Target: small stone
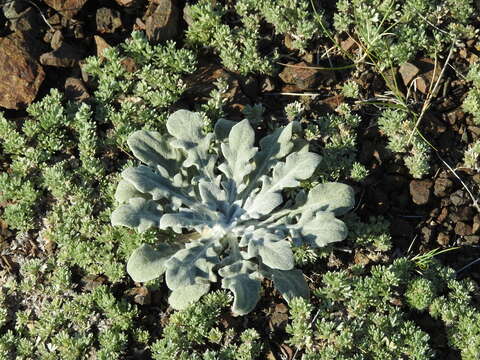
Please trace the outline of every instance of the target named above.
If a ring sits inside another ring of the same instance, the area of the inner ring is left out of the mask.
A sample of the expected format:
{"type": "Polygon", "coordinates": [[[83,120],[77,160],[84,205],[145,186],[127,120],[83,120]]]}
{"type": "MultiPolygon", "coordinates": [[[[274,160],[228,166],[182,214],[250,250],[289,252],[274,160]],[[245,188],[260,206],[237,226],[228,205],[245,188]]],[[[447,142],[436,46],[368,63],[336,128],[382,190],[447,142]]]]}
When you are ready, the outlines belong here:
{"type": "Polygon", "coordinates": [[[449,196],[452,204],[458,207],[459,206],[465,205],[468,201],[468,200],[466,197],[466,193],[462,190],[458,190],[449,196]]]}
{"type": "Polygon", "coordinates": [[[275,90],[275,84],[272,78],[270,77],[266,77],[261,84],[261,91],[264,92],[270,92],[274,90],[275,90]]]}
{"type": "Polygon", "coordinates": [[[458,220],[463,221],[471,221],[473,217],[474,211],[473,207],[472,207],[466,206],[468,207],[461,207],[456,213],[458,220]]]}
{"type": "Polygon", "coordinates": [[[67,99],[74,101],[83,101],[87,100],[90,96],[82,80],[78,78],[72,77],[68,77],[65,82],[65,95],[67,99]]]}
{"type": "Polygon", "coordinates": [[[440,197],[445,197],[453,185],[453,183],[450,179],[446,178],[437,178],[435,181],[434,188],[434,192],[435,196],[440,197]]]}
{"type": "Polygon", "coordinates": [[[76,66],[83,56],[83,51],[76,47],[72,45],[68,44],[64,42],[59,48],[51,52],[45,53],[40,56],[40,63],[43,65],[58,67],[72,67],[76,66]]]}
{"type": "Polygon", "coordinates": [[[356,48],[357,50],[358,46],[354,39],[351,37],[350,37],[345,40],[341,41],[340,45],[343,51],[348,53],[349,52],[353,52],[356,48]]]}
{"type": "Polygon", "coordinates": [[[127,7],[132,7],[133,5],[136,1],[137,0],[115,0],[120,6],[127,7]]]}
{"type": "Polygon", "coordinates": [[[88,0],[44,0],[45,3],[50,7],[58,11],[65,17],[69,19],[76,15],[82,8],[87,1],[88,0]]]}
{"type": "Polygon", "coordinates": [[[103,53],[105,49],[110,48],[112,47],[100,36],[96,35],[94,35],[94,39],[96,46],[96,51],[97,55],[100,59],[104,59],[103,53]]]}
{"type": "Polygon", "coordinates": [[[119,11],[104,7],[97,9],[96,15],[96,19],[97,31],[101,33],[114,33],[118,29],[122,27],[122,22],[119,11]]]}
{"type": "Polygon", "coordinates": [[[448,215],[448,209],[447,207],[443,207],[437,219],[437,221],[439,224],[444,222],[448,215]]]}
{"type": "Polygon", "coordinates": [[[431,180],[412,180],[409,187],[413,202],[418,205],[424,205],[428,203],[430,199],[431,190],[430,190],[433,184],[431,180]]]}
{"type": "Polygon", "coordinates": [[[438,244],[444,247],[448,246],[450,238],[448,235],[442,232],[437,235],[437,240],[436,240],[438,244]]]}
{"type": "Polygon", "coordinates": [[[39,88],[45,78],[45,74],[43,69],[36,59],[32,57],[25,39],[21,33],[13,33],[6,37],[0,38],[0,106],[9,109],[20,109],[24,108],[34,100],[37,94],[39,88]]]}
{"type": "Polygon", "coordinates": [[[408,86],[415,77],[419,74],[420,70],[418,67],[412,64],[407,62],[400,65],[399,72],[405,85],[408,86]]]}
{"type": "Polygon", "coordinates": [[[478,244],[480,240],[480,236],[476,235],[467,235],[466,237],[465,235],[462,243],[465,245],[476,245],[478,244]]]}
{"type": "Polygon", "coordinates": [[[156,43],[163,42],[174,38],[178,35],[179,17],[179,9],[172,0],[160,0],[153,13],[146,18],[145,24],[147,37],[151,42],[156,43]]]}
{"type": "Polygon", "coordinates": [[[53,35],[50,42],[50,45],[54,51],[60,48],[62,44],[64,39],[61,31],[60,30],[56,30],[53,34],[53,35]]]}
{"type": "Polygon", "coordinates": [[[284,83],[289,84],[295,84],[300,90],[304,90],[313,87],[315,83],[318,79],[317,77],[319,72],[318,70],[309,66],[305,62],[301,62],[290,66],[286,66],[284,70],[278,75],[284,83]]]}
{"type": "Polygon", "coordinates": [[[464,222],[459,221],[459,222],[456,223],[455,228],[454,230],[457,235],[462,236],[472,235],[472,227],[464,222]]]}

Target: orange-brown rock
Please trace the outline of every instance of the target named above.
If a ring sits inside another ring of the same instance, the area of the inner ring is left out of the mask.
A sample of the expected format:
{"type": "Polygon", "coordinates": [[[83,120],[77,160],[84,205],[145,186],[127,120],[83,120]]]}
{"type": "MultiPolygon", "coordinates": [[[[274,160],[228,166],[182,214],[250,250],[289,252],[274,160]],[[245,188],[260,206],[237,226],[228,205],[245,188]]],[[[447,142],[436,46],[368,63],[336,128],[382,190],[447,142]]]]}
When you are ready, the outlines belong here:
{"type": "Polygon", "coordinates": [[[157,43],[172,39],[178,34],[179,16],[179,10],[175,4],[175,2],[171,0],[159,0],[161,1],[152,2],[147,10],[147,15],[145,23],[146,29],[146,35],[151,42],[157,43]],[[154,4],[158,4],[153,12],[154,4]]]}
{"type": "Polygon", "coordinates": [[[39,88],[45,78],[45,74],[43,68],[33,56],[28,51],[26,42],[21,33],[14,33],[6,37],[0,38],[0,107],[11,109],[19,109],[24,108],[34,100],[37,94],[39,88]]]}

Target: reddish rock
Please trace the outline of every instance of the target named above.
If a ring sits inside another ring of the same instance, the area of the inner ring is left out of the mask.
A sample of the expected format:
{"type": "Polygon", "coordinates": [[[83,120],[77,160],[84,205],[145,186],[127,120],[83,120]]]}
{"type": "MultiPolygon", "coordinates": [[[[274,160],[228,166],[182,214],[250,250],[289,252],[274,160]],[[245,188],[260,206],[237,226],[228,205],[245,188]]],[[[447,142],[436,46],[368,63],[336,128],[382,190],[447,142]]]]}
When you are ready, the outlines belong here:
{"type": "Polygon", "coordinates": [[[32,57],[30,51],[28,51],[26,42],[21,33],[15,33],[6,37],[0,38],[0,107],[11,109],[19,109],[24,108],[34,100],[37,94],[39,88],[45,78],[45,74],[43,69],[36,59],[32,57]]]}
{"type": "Polygon", "coordinates": [[[154,11],[152,11],[154,2],[152,2],[147,12],[147,16],[145,22],[147,38],[153,43],[157,43],[173,39],[178,33],[179,18],[180,12],[173,0],[159,0],[157,5],[154,11]]]}
{"type": "Polygon", "coordinates": [[[351,37],[350,37],[345,40],[341,41],[340,45],[341,47],[344,52],[353,52],[356,48],[357,50],[358,46],[354,39],[351,37]]]}
{"type": "Polygon", "coordinates": [[[409,187],[413,202],[418,205],[423,205],[427,204],[430,199],[431,189],[432,185],[433,185],[432,181],[428,180],[412,180],[409,187]]]}
{"type": "Polygon", "coordinates": [[[82,8],[87,1],[88,0],[44,0],[45,3],[52,8],[58,11],[67,18],[71,18],[77,14],[82,8]]]}

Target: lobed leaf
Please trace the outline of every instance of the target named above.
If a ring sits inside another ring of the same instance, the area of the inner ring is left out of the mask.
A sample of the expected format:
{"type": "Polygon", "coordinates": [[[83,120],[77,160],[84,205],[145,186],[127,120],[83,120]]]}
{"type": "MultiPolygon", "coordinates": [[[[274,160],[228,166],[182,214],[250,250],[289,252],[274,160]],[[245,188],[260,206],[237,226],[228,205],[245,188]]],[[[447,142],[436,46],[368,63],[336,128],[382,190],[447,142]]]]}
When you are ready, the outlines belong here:
{"type": "Polygon", "coordinates": [[[162,215],[162,209],[161,205],[154,201],[141,198],[131,198],[128,202],[128,204],[122,205],[112,212],[111,217],[111,223],[113,226],[120,225],[130,228],[136,228],[140,233],[152,227],[159,227],[162,215]]]}
{"type": "Polygon", "coordinates": [[[175,290],[187,286],[203,283],[207,281],[216,282],[216,276],[213,271],[214,266],[220,262],[216,250],[219,247],[218,240],[210,238],[203,239],[187,244],[187,248],[180,250],[167,261],[165,265],[167,269],[166,272],[166,281],[167,285],[171,290],[175,290]]]}
{"type": "Polygon", "coordinates": [[[147,165],[154,168],[160,166],[166,169],[171,176],[174,176],[179,170],[178,165],[181,155],[175,148],[171,147],[167,140],[158,132],[150,131],[140,130],[131,134],[127,139],[127,143],[135,157],[147,165]]]}
{"type": "Polygon", "coordinates": [[[260,256],[262,263],[273,269],[288,270],[292,269],[294,266],[294,261],[293,254],[290,243],[286,239],[275,234],[270,233],[262,229],[252,232],[252,233],[248,242],[248,258],[260,256]]]}
{"type": "Polygon", "coordinates": [[[265,275],[272,279],[274,286],[281,294],[284,299],[289,303],[293,298],[298,297],[309,298],[309,289],[304,277],[302,270],[291,270],[285,271],[273,269],[268,269],[265,275]]]}
{"type": "Polygon", "coordinates": [[[304,213],[295,227],[299,230],[303,240],[313,247],[323,247],[330,243],[342,241],[347,237],[348,231],[345,223],[335,217],[334,213],[330,212],[323,212],[319,211],[314,215],[311,213],[304,213]]]}

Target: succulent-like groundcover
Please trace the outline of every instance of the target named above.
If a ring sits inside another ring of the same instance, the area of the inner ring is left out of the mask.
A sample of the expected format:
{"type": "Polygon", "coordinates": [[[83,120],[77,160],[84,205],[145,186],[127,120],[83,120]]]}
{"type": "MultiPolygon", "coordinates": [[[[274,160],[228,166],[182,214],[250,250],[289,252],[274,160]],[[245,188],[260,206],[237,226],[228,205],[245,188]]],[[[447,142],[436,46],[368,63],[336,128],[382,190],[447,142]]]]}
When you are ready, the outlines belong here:
{"type": "Polygon", "coordinates": [[[284,201],[282,191],[300,186],[300,181],[310,179],[322,157],[309,151],[306,145],[295,151],[292,139],[292,123],[261,139],[258,148],[254,146],[255,134],[247,119],[237,123],[222,119],[217,122],[214,133],[204,134],[202,118],[199,114],[185,110],[179,110],[170,116],[166,124],[169,136],[150,131],[136,131],[129,136],[128,145],[135,156],[145,165],[124,169],[115,197],[122,204],[111,214],[112,225],[121,225],[143,231],[153,227],[172,229],[178,233],[195,230],[199,235],[197,239],[182,245],[161,244],[156,248],[145,244],[134,251],[127,264],[127,270],[134,281],[149,281],[165,273],[166,284],[172,291],[168,301],[175,309],[182,309],[209,291],[211,285],[220,275],[222,287],[230,290],[234,293],[233,313],[243,315],[253,310],[260,297],[261,280],[265,277],[271,279],[275,287],[288,302],[295,297],[307,297],[309,292],[302,271],[295,269],[291,244],[318,247],[345,239],[347,232],[345,224],[336,217],[350,210],[355,203],[352,187],[339,183],[323,183],[312,188],[307,196],[303,190],[298,191],[295,199],[284,201]]]}

